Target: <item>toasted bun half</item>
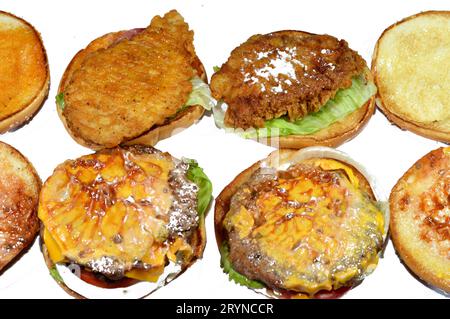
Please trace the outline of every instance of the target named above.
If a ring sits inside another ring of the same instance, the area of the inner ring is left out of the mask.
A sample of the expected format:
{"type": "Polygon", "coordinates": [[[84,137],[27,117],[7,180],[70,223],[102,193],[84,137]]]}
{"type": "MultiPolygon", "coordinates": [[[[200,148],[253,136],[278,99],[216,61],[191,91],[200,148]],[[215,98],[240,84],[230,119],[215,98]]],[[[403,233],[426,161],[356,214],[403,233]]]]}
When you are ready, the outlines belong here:
{"type": "MultiPolygon", "coordinates": [[[[187,108],[162,125],[152,127],[147,131],[124,142],[124,145],[144,144],[153,146],[160,140],[167,138],[176,133],[179,132],[195,123],[201,118],[204,113],[204,108],[199,105],[194,105],[187,108]]],[[[73,58],[66,69],[63,75],[58,88],[58,94],[63,92],[70,81],[72,76],[82,65],[84,60],[90,53],[110,47],[113,44],[127,37],[127,33],[133,32],[138,29],[109,33],[94,40],[84,49],[80,50],[73,58]]],[[[67,131],[74,140],[81,145],[96,150],[104,148],[104,145],[97,144],[93,141],[84,139],[74,131],[69,126],[61,108],[57,104],[57,112],[67,131]]],[[[197,74],[203,81],[207,82],[207,76],[203,65],[197,56],[192,66],[196,70],[197,74]]]]}
{"type": "MultiPolygon", "coordinates": [[[[223,243],[228,241],[228,232],[224,227],[224,222],[227,214],[230,210],[231,202],[233,197],[243,185],[249,181],[254,173],[261,169],[266,170],[276,169],[283,170],[287,169],[293,164],[297,164],[310,159],[331,159],[343,163],[352,170],[353,174],[357,177],[360,182],[360,187],[366,191],[371,200],[376,201],[381,199],[373,180],[363,167],[343,153],[327,147],[318,146],[305,148],[301,150],[281,149],[273,152],[266,158],[257,162],[238,175],[231,183],[226,186],[216,199],[214,220],[216,239],[218,247],[222,247],[223,243]]],[[[307,294],[266,286],[264,290],[255,290],[269,297],[280,298],[308,298],[307,294]]],[[[352,286],[346,287],[342,287],[336,290],[326,291],[320,291],[313,296],[315,298],[322,298],[326,299],[335,298],[339,298],[359,282],[354,282],[352,286]]],[[[389,214],[387,210],[382,211],[385,222],[383,233],[383,241],[386,240],[389,221],[389,214]]]]}
{"type": "Polygon", "coordinates": [[[392,190],[389,200],[391,216],[390,227],[391,237],[398,254],[409,269],[428,284],[450,293],[450,262],[448,253],[450,238],[449,230],[450,226],[449,208],[450,204],[449,196],[450,182],[450,147],[435,149],[417,161],[399,180],[392,190]]]}
{"type": "Polygon", "coordinates": [[[48,93],[49,88],[50,76],[46,52],[39,33],[34,28],[31,24],[26,21],[7,12],[0,11],[0,41],[2,45],[0,49],[0,92],[0,103],[2,106],[0,114],[0,133],[2,133],[16,129],[27,122],[37,113],[48,93]]]}
{"type": "Polygon", "coordinates": [[[378,90],[376,103],[389,120],[403,129],[409,130],[419,135],[450,144],[450,98],[448,93],[450,89],[450,38],[450,11],[427,11],[406,18],[392,25],[385,30],[377,41],[372,58],[372,70],[378,90]]]}
{"type": "Polygon", "coordinates": [[[32,164],[18,151],[6,143],[0,142],[0,238],[2,239],[0,243],[0,272],[24,250],[32,243],[39,230],[39,221],[37,215],[37,209],[39,194],[41,186],[41,181],[32,164]]]}

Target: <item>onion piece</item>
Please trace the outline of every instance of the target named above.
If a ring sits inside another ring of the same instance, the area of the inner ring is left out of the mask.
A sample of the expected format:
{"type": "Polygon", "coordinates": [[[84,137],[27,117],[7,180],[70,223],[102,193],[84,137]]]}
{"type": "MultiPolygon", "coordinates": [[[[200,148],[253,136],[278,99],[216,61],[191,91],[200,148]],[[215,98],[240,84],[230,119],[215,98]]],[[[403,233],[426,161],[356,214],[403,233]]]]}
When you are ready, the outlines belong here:
{"type": "Polygon", "coordinates": [[[73,268],[63,264],[56,264],[56,268],[63,281],[66,286],[83,297],[90,299],[136,299],[143,298],[173,280],[182,270],[180,265],[170,262],[165,268],[163,273],[159,278],[157,282],[153,282],[141,281],[128,287],[116,288],[103,288],[87,283],[80,278],[80,274],[73,268]]]}

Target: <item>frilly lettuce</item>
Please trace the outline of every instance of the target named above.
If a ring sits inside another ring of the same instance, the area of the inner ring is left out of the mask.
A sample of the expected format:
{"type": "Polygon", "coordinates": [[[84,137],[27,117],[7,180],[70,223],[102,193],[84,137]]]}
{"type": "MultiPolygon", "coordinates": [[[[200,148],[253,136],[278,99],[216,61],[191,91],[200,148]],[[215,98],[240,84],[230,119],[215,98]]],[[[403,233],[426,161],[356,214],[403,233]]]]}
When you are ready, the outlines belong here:
{"type": "Polygon", "coordinates": [[[199,189],[197,195],[197,210],[199,215],[202,216],[204,215],[208,207],[211,200],[212,194],[212,183],[202,169],[195,160],[189,159],[183,159],[189,164],[189,168],[186,176],[189,180],[197,185],[199,189]]]}
{"type": "Polygon", "coordinates": [[[191,79],[192,86],[192,90],[184,107],[195,105],[199,105],[203,107],[203,108],[207,110],[211,110],[215,105],[215,101],[211,95],[211,91],[208,84],[207,84],[197,76],[191,79]]]}
{"type": "Polygon", "coordinates": [[[238,284],[254,289],[259,289],[266,288],[264,284],[258,281],[252,280],[241,274],[233,269],[232,265],[229,259],[229,248],[227,243],[223,243],[220,248],[221,260],[221,265],[224,272],[228,274],[230,280],[232,280],[238,284]]]}

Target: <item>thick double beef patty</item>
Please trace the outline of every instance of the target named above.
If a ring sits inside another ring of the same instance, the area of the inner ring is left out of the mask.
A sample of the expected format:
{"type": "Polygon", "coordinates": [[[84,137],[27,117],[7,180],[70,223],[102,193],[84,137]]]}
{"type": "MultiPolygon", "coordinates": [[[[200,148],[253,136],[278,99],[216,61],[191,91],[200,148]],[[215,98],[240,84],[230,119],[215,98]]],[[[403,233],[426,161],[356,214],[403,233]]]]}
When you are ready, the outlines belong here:
{"type": "Polygon", "coordinates": [[[282,31],[264,35],[256,35],[232,51],[231,55],[228,60],[212,78],[211,87],[214,98],[225,101],[228,106],[225,116],[225,122],[227,126],[243,128],[256,127],[264,127],[264,121],[286,115],[292,120],[300,119],[309,113],[318,111],[329,99],[333,98],[338,89],[351,87],[353,77],[362,73],[366,66],[365,61],[354,51],[349,48],[347,42],[328,35],[317,35],[294,31],[282,31]]]}

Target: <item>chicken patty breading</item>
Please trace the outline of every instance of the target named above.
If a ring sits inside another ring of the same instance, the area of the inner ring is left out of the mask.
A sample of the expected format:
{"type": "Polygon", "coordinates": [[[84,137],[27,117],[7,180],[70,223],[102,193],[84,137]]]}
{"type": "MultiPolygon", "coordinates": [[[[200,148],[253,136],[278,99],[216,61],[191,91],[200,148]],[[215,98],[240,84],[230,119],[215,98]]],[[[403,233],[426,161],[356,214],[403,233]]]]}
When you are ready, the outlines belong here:
{"type": "Polygon", "coordinates": [[[225,101],[228,106],[225,116],[225,125],[232,127],[236,127],[245,129],[251,127],[264,127],[264,121],[286,115],[292,120],[300,119],[309,113],[318,111],[324,104],[336,94],[337,90],[350,87],[352,77],[361,74],[366,67],[365,61],[354,51],[349,48],[347,42],[328,35],[318,35],[295,31],[282,31],[263,35],[255,35],[237,48],[233,50],[228,60],[212,78],[211,83],[211,88],[214,98],[225,101]]]}
{"type": "Polygon", "coordinates": [[[142,134],[154,126],[163,124],[167,118],[174,115],[179,108],[183,106],[192,90],[190,80],[195,74],[193,66],[196,60],[193,44],[193,33],[178,12],[172,10],[163,17],[156,16],[148,27],[130,38],[113,43],[110,47],[98,50],[88,55],[79,69],[75,71],[64,90],[65,107],[63,113],[68,125],[73,132],[89,142],[95,137],[95,144],[112,147],[142,134]]]}

